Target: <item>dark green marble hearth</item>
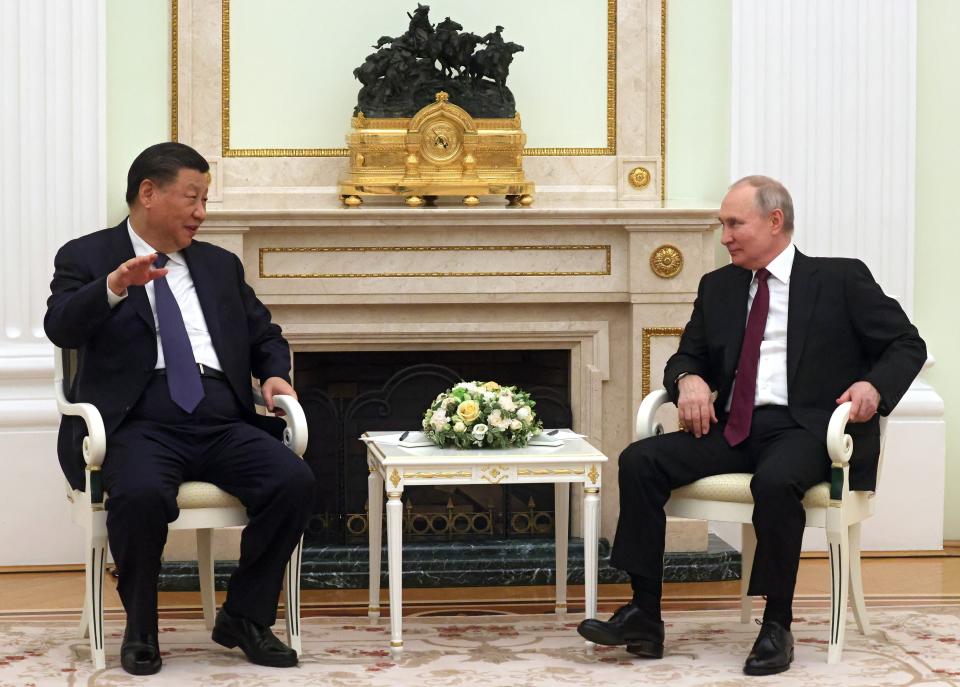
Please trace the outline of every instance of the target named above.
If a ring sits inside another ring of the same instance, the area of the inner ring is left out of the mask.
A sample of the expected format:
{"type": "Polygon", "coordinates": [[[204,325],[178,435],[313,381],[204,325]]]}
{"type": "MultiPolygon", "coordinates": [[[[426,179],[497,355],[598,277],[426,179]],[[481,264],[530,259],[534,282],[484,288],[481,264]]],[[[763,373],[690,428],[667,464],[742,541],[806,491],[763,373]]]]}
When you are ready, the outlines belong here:
{"type": "MultiPolygon", "coordinates": [[[[416,543],[405,543],[403,551],[403,583],[405,587],[433,587],[549,585],[555,582],[555,550],[552,538],[416,543]]],[[[366,588],[368,583],[368,551],[365,545],[308,546],[304,551],[302,567],[302,589],[320,589],[366,588]]],[[[707,552],[669,553],[665,556],[665,582],[696,582],[740,579],[741,555],[711,533],[707,552]]],[[[163,563],[159,586],[162,591],[189,591],[198,589],[197,566],[195,561],[168,561],[163,563]]],[[[569,546],[568,567],[568,583],[583,584],[583,547],[581,539],[572,539],[569,546]]],[[[609,566],[610,545],[600,539],[599,583],[629,582],[626,574],[609,566]]],[[[215,568],[217,590],[225,589],[227,579],[237,564],[233,561],[217,561],[215,568]]],[[[387,588],[387,554],[385,546],[382,553],[382,588],[387,588]]]]}

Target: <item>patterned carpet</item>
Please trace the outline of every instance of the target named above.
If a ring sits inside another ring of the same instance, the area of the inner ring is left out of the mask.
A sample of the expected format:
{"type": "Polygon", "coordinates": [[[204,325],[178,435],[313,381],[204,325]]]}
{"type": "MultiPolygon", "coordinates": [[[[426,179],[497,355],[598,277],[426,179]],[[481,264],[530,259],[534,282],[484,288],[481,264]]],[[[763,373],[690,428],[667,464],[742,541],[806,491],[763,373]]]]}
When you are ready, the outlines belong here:
{"type": "Polygon", "coordinates": [[[135,684],[258,687],[268,685],[352,687],[414,685],[418,687],[495,687],[660,685],[728,687],[761,683],[808,687],[845,685],[871,687],[918,685],[960,685],[960,605],[922,608],[871,608],[871,619],[876,629],[872,637],[859,636],[851,617],[843,664],[827,666],[825,650],[828,623],[826,609],[810,611],[793,623],[797,644],[794,668],[781,676],[748,679],[741,672],[742,663],[756,635],[756,625],[739,625],[734,611],[673,611],[667,614],[667,656],[658,662],[636,659],[620,648],[600,647],[590,656],[575,632],[577,615],[562,621],[547,615],[413,617],[404,619],[405,654],[397,662],[390,658],[385,620],[371,627],[365,619],[310,618],[303,620],[304,650],[299,668],[282,670],[262,668],[247,663],[238,650],[227,650],[212,643],[200,620],[163,620],[160,640],[165,664],[160,674],[147,678],[130,677],[120,668],[118,653],[123,624],[117,620],[107,621],[107,669],[96,673],[89,662],[88,642],[75,638],[73,621],[7,618],[0,621],[0,686],[9,687],[130,685],[135,684]]]}

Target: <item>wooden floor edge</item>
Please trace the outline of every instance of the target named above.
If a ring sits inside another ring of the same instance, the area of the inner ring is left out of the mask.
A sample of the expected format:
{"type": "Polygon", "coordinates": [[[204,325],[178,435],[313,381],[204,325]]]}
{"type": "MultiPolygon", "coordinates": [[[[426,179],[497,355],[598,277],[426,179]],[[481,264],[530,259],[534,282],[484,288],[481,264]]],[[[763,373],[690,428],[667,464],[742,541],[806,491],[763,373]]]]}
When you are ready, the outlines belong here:
{"type": "Polygon", "coordinates": [[[0,566],[0,574],[46,573],[75,572],[84,572],[85,568],[84,564],[81,563],[77,564],[42,564],[30,565],[0,566]]]}
{"type": "MultiPolygon", "coordinates": [[[[879,550],[861,551],[861,559],[922,558],[949,558],[960,557],[960,542],[950,544],[949,547],[946,541],[942,550],[897,550],[893,551],[879,550]]],[[[828,559],[828,551],[805,551],[801,553],[801,559],[828,559]]]]}
{"type": "MultiPolygon", "coordinates": [[[[945,540],[943,550],[906,550],[884,551],[862,551],[862,558],[918,558],[941,557],[960,557],[960,540],[945,540]]],[[[0,574],[79,572],[84,572],[84,563],[76,564],[47,564],[0,566],[0,574]]],[[[801,553],[801,559],[827,559],[827,551],[806,551],[801,553]]]]}

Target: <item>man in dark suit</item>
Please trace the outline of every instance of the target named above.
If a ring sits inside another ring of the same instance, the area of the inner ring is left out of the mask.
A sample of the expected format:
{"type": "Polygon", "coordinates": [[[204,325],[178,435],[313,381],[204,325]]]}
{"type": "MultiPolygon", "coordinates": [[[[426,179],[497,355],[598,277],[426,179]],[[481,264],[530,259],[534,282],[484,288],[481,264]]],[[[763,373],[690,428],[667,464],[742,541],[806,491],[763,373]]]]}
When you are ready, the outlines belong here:
{"type": "MultiPolygon", "coordinates": [[[[129,170],[126,198],[131,214],[117,226],[72,240],[58,251],[44,325],[47,336],[57,346],[79,350],[79,368],[72,387],[73,401],[93,403],[103,416],[108,446],[102,471],[109,543],[120,572],[118,590],[128,617],[120,656],[123,667],[132,674],[152,674],[162,667],[157,636],[157,580],[168,524],[178,517],[176,498],[180,483],[189,480],[210,481],[241,500],[251,518],[242,535],[240,560],[212,634],[214,640],[229,647],[239,646],[254,663],[282,667],[297,665],[297,655],[271,633],[286,562],[301,536],[311,510],[313,478],[310,469],[274,436],[279,419],[257,416],[254,407],[250,374],[260,379],[263,398],[271,411],[275,394],[296,395],[290,384],[290,350],[268,311],[245,282],[240,259],[220,247],[193,240],[206,214],[209,163],[192,148],[179,143],[160,143],[141,152],[129,170]]],[[[78,418],[63,417],[58,444],[61,465],[72,487],[84,489],[84,465],[79,448],[85,431],[78,418]]]]}
{"type": "Polygon", "coordinates": [[[926,360],[925,345],[897,302],[885,295],[861,260],[806,257],[793,246],[793,205],[786,188],[768,177],[744,177],[731,187],[721,206],[722,240],[733,263],[704,276],[678,351],[667,362],[663,384],[678,408],[682,431],[654,437],[627,446],[619,459],[620,515],[610,562],[629,573],[635,597],[608,621],[585,620],[578,631],[589,640],[606,645],[626,644],[630,653],[659,659],[663,653],[664,632],[660,612],[665,523],[663,508],[672,490],[709,475],[750,471],[757,545],[749,594],[767,596],[762,628],[743,669],[748,674],[771,674],[787,670],[793,657],[792,603],[805,520],[802,498],[807,489],[829,478],[830,461],[825,444],[828,421],[838,403],[852,402],[848,432],[854,440],[849,482],[854,490],[875,489],[879,444],[879,418],[892,411],[926,360]]]}

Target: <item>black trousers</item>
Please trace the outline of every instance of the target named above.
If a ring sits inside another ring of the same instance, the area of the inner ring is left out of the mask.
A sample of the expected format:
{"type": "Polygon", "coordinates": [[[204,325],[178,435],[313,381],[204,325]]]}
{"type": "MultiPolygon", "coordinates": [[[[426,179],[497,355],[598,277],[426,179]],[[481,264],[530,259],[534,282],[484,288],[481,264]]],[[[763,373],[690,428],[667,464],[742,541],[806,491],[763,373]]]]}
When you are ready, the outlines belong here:
{"type": "Polygon", "coordinates": [[[229,582],[225,607],[231,612],[267,626],[274,624],[285,566],[304,529],[312,510],[313,476],[308,466],[277,439],[241,420],[242,410],[227,382],[203,377],[205,397],[193,413],[187,414],[170,400],[166,378],[157,374],[119,429],[108,440],[103,468],[109,545],[120,572],[118,589],[131,629],[141,633],[157,633],[157,581],[169,524],[180,515],[176,500],[180,483],[194,480],[211,482],[239,499],[245,506],[250,520],[242,533],[239,565],[229,582]]]}
{"type": "Polygon", "coordinates": [[[748,594],[793,597],[805,520],[802,498],[807,489],[829,478],[830,461],[824,441],[797,425],[784,406],[760,406],[755,409],[749,439],[732,449],[722,435],[723,424],[712,426],[708,434],[698,439],[691,433],[678,432],[652,437],[632,444],[623,451],[619,460],[620,515],[610,562],[616,567],[649,579],[662,579],[665,527],[664,507],[672,490],[711,475],[739,472],[753,473],[751,487],[754,503],[753,522],[757,537],[757,546],[748,594]]]}

